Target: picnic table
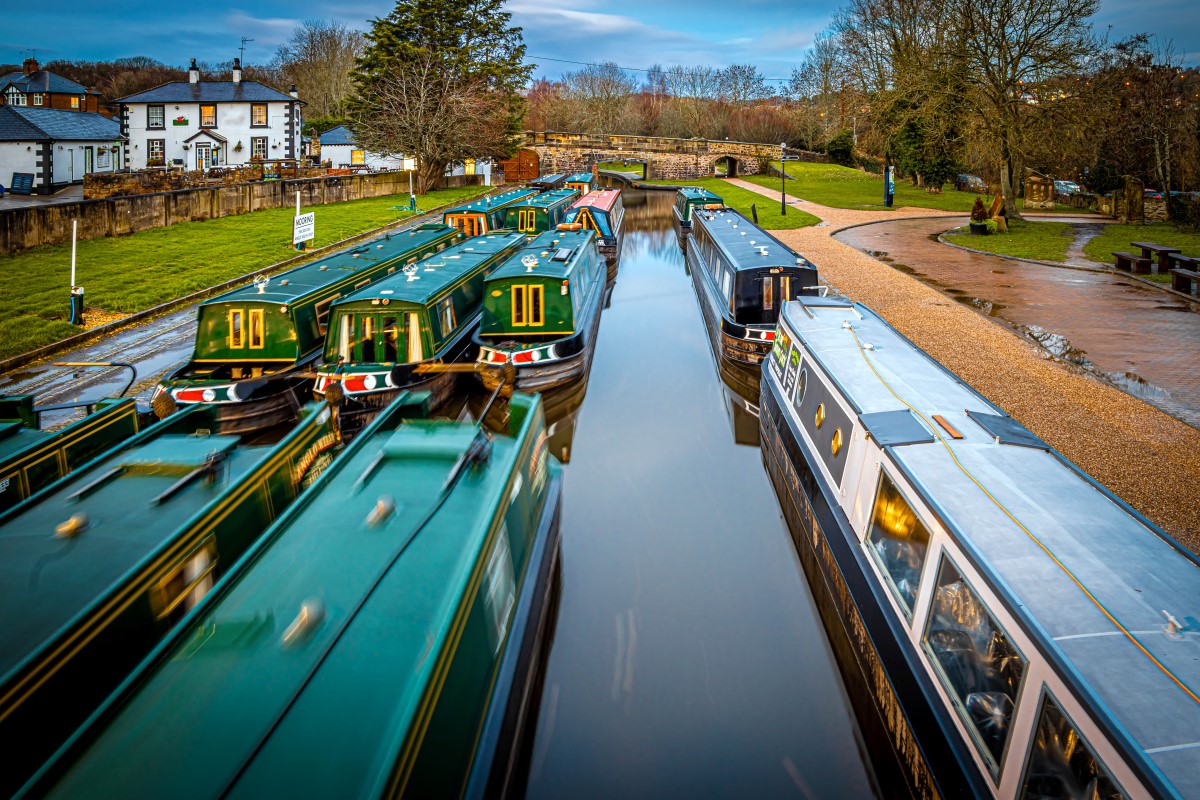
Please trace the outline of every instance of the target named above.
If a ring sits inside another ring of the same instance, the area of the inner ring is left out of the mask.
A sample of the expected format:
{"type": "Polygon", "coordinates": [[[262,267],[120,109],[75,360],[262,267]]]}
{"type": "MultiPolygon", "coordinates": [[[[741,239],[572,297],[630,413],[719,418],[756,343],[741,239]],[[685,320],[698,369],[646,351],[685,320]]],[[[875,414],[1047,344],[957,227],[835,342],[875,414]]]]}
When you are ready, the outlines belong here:
{"type": "Polygon", "coordinates": [[[1170,261],[1170,255],[1182,252],[1178,248],[1174,248],[1147,242],[1132,242],[1130,246],[1140,248],[1143,257],[1153,259],[1156,255],[1158,258],[1158,268],[1157,272],[1160,274],[1166,274],[1171,270],[1170,261]]]}

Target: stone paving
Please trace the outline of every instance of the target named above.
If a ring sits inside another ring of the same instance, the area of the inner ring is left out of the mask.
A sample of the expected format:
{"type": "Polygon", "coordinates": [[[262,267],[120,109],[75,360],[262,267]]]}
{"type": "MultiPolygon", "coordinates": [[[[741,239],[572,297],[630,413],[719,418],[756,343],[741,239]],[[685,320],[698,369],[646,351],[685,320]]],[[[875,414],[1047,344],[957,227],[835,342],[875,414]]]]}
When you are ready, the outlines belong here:
{"type": "MultiPolygon", "coordinates": [[[[1195,551],[1200,551],[1200,504],[1196,504],[1193,476],[1200,476],[1200,431],[1152,406],[1073,367],[1048,357],[1043,349],[917,279],[832,238],[833,233],[850,225],[915,217],[965,217],[961,213],[905,208],[886,212],[834,209],[799,200],[792,204],[822,219],[821,226],[772,233],[817,264],[824,280],[853,299],[869,305],[914,342],[1118,495],[1195,551]]],[[[1181,371],[1197,351],[1176,346],[1171,349],[1181,371]]],[[[733,179],[734,184],[778,200],[780,193],[733,179]]],[[[925,267],[941,252],[931,241],[925,267]]],[[[1011,266],[1019,262],[994,257],[996,264],[1011,266]]],[[[1130,330],[1116,322],[1114,328],[1130,330]]]]}

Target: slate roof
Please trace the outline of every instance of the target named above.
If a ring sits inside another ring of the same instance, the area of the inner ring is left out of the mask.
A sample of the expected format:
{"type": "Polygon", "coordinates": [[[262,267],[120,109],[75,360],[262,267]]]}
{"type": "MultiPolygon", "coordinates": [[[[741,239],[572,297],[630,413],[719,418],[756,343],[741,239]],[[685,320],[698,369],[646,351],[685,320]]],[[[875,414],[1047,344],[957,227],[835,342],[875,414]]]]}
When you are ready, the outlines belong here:
{"type": "Polygon", "coordinates": [[[22,107],[3,105],[0,109],[0,141],[41,141],[50,140],[115,141],[120,138],[120,127],[118,123],[97,113],[43,108],[22,107]]]}
{"type": "Polygon", "coordinates": [[[42,93],[47,92],[73,94],[100,94],[96,92],[91,92],[84,86],[61,76],[44,70],[39,71],[26,75],[21,72],[13,72],[0,77],[0,92],[5,91],[10,84],[27,93],[31,92],[42,93]]]}
{"type": "Polygon", "coordinates": [[[154,88],[121,98],[117,102],[126,104],[143,103],[214,102],[265,102],[272,101],[293,102],[295,98],[258,82],[244,80],[236,83],[232,81],[202,81],[194,84],[186,81],[170,82],[154,88]]]}
{"type": "Polygon", "coordinates": [[[322,146],[331,145],[353,145],[357,144],[355,137],[346,126],[338,126],[320,134],[320,143],[322,146]]]}

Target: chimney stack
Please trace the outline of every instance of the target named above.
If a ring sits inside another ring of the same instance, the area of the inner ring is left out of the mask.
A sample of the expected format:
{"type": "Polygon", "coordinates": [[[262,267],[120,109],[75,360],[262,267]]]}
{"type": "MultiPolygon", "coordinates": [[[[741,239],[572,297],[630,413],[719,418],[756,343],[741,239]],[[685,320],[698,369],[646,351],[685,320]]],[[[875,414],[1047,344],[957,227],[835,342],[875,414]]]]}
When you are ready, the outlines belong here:
{"type": "Polygon", "coordinates": [[[298,91],[296,85],[292,84],[289,89],[289,95],[295,99],[298,99],[298,91]]]}
{"type": "Polygon", "coordinates": [[[188,72],[188,79],[190,84],[196,84],[199,82],[200,76],[199,70],[196,63],[196,59],[192,58],[188,72]]]}
{"type": "Polygon", "coordinates": [[[27,76],[39,71],[39,65],[36,59],[31,57],[24,60],[22,67],[23,74],[27,76]]]}
{"type": "Polygon", "coordinates": [[[232,81],[236,84],[240,83],[242,79],[242,70],[240,62],[240,58],[234,58],[232,70],[232,81]]]}

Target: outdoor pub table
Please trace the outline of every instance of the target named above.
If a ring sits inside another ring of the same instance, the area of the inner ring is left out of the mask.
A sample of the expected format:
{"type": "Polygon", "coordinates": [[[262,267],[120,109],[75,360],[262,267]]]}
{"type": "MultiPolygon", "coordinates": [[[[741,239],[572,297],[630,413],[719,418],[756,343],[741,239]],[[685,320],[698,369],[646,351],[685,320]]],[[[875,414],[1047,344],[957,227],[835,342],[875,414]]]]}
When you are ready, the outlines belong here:
{"type": "Polygon", "coordinates": [[[1149,258],[1153,259],[1156,254],[1158,258],[1158,274],[1168,274],[1171,268],[1170,261],[1170,255],[1181,252],[1179,248],[1174,248],[1147,242],[1132,242],[1131,245],[1141,249],[1143,257],[1149,258]]]}

